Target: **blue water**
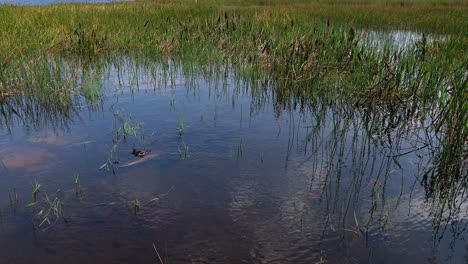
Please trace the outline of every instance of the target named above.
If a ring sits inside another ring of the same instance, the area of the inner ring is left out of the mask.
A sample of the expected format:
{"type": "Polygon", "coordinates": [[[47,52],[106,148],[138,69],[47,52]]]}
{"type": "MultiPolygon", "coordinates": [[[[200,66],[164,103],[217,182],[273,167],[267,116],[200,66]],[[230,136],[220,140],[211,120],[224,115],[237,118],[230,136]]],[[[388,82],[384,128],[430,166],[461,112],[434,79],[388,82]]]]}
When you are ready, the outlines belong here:
{"type": "Polygon", "coordinates": [[[349,119],[343,111],[345,105],[330,106],[320,113],[314,108],[284,107],[269,90],[255,91],[228,75],[225,80],[217,81],[196,76],[192,80],[177,70],[169,81],[158,69],[141,69],[131,66],[119,71],[111,68],[108,73],[91,77],[104,89],[103,100],[83,101],[68,112],[53,113],[41,110],[29,116],[21,105],[13,105],[16,112],[25,113],[21,118],[0,118],[0,263],[159,263],[153,249],[153,243],[167,263],[463,263],[467,250],[467,234],[463,227],[467,224],[466,205],[462,200],[453,213],[459,217],[453,222],[438,222],[417,178],[419,167],[426,164],[425,153],[404,155],[396,160],[388,156],[388,151],[407,150],[412,134],[392,135],[399,143],[397,149],[390,149],[374,137],[370,139],[358,114],[349,119]],[[140,160],[132,155],[132,147],[148,149],[155,156],[135,165],[122,168],[117,166],[140,160]],[[56,199],[63,205],[63,218],[50,214],[45,222],[44,214],[51,208],[47,201],[56,199]],[[143,124],[135,135],[124,136],[124,123],[143,124]],[[36,181],[41,184],[36,204],[31,194],[31,185],[36,181]],[[79,175],[81,192],[77,193],[73,175],[79,175]],[[115,170],[106,170],[102,166],[109,158],[115,170]],[[135,214],[133,204],[137,198],[141,206],[135,214]]]}

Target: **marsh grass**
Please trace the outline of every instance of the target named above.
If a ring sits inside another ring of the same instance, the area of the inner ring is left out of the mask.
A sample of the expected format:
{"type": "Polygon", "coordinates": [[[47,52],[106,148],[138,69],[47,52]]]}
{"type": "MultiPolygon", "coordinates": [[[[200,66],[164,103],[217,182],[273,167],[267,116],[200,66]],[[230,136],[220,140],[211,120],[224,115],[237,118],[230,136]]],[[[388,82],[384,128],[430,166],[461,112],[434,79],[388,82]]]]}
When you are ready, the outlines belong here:
{"type": "MultiPolygon", "coordinates": [[[[323,22],[319,19],[311,20],[309,14],[298,10],[294,6],[287,8],[281,5],[275,8],[244,8],[220,5],[212,7],[187,3],[168,5],[158,5],[151,3],[81,6],[65,5],[42,8],[20,8],[21,11],[32,16],[14,27],[18,32],[17,38],[23,36],[22,27],[27,27],[31,34],[40,29],[50,37],[39,38],[21,53],[17,52],[19,48],[6,52],[5,65],[2,69],[0,87],[8,102],[14,101],[11,95],[18,94],[18,102],[25,94],[35,101],[41,111],[68,114],[75,94],[82,94],[87,100],[96,101],[101,95],[99,85],[94,80],[80,87],[75,74],[86,67],[103,68],[110,63],[119,64],[119,57],[125,56],[141,65],[152,63],[166,64],[168,60],[180,66],[189,77],[199,73],[210,76],[215,68],[230,68],[239,72],[239,76],[248,80],[268,80],[272,82],[279,101],[302,99],[291,103],[303,105],[305,101],[326,95],[332,99],[335,94],[365,108],[372,106],[392,107],[393,112],[414,98],[421,97],[426,100],[449,94],[446,83],[452,78],[452,69],[460,69],[463,78],[466,55],[464,49],[466,38],[461,31],[445,40],[428,43],[423,39],[415,45],[414,51],[402,53],[397,50],[377,50],[356,34],[356,29],[342,26],[337,23],[323,22]],[[52,19],[59,12],[66,12],[76,24],[65,21],[62,16],[52,19]],[[37,21],[52,21],[45,26],[37,21]],[[63,59],[50,61],[50,57],[60,57],[63,59]],[[124,19],[116,19],[122,12],[124,19]],[[77,8],[80,12],[71,12],[77,8]],[[73,62],[65,64],[64,60],[73,62]]],[[[17,110],[8,103],[10,116],[17,110]]],[[[222,74],[218,69],[216,75],[222,74]]]]}

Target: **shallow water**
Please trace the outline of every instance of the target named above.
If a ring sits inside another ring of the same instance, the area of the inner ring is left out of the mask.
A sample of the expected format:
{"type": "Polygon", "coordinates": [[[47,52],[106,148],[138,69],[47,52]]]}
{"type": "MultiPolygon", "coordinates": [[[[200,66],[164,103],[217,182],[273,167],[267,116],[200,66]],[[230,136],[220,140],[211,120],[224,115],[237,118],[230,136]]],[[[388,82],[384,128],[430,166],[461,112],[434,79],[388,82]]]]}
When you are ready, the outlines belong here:
{"type": "Polygon", "coordinates": [[[367,47],[375,47],[379,50],[390,49],[388,50],[403,51],[408,51],[413,49],[416,47],[416,43],[423,41],[429,44],[433,42],[439,41],[443,41],[448,37],[441,35],[429,34],[429,35],[418,32],[406,30],[393,30],[385,31],[367,30],[363,30],[358,32],[357,36],[361,40],[363,45],[367,47]]]}
{"type": "Polygon", "coordinates": [[[366,124],[357,112],[351,119],[344,105],[309,107],[283,106],[269,89],[258,91],[229,74],[220,80],[198,76],[188,77],[175,69],[168,84],[160,70],[143,69],[131,65],[123,69],[110,68],[105,74],[96,74],[104,91],[104,98],[93,103],[83,100],[57,122],[48,117],[2,119],[0,143],[1,168],[0,173],[0,263],[159,263],[153,243],[165,263],[445,263],[463,263],[466,258],[466,232],[462,229],[467,223],[466,208],[462,207],[455,221],[448,225],[434,216],[433,204],[426,199],[424,188],[420,183],[420,172],[428,163],[427,157],[414,152],[395,159],[388,154],[402,152],[410,148],[419,132],[416,128],[402,137],[396,133],[389,135],[395,143],[390,143],[375,133],[366,132],[366,124]],[[133,147],[148,149],[153,157],[135,165],[121,168],[117,165],[139,160],[131,154],[133,147]],[[142,124],[136,135],[124,134],[124,124],[142,124]],[[60,215],[53,215],[53,206],[46,202],[47,197],[52,201],[59,201],[60,215]],[[41,185],[34,204],[31,185],[36,181],[41,185]],[[80,188],[75,183],[74,175],[79,175],[80,188]],[[141,206],[135,210],[136,198],[141,206]],[[108,170],[103,166],[109,158],[108,170]]]}

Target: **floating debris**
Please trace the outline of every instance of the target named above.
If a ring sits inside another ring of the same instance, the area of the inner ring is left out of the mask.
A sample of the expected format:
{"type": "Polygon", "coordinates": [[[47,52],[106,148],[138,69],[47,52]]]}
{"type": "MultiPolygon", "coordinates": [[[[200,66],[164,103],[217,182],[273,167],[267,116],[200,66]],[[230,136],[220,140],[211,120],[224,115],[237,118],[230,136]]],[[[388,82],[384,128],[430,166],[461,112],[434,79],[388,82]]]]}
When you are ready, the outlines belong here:
{"type": "MultiPolygon", "coordinates": [[[[117,165],[118,168],[121,168],[128,167],[142,163],[148,160],[158,158],[160,154],[154,153],[141,158],[135,161],[129,162],[126,163],[121,165],[117,165]]],[[[116,162],[115,164],[120,164],[120,162],[116,162]]]]}

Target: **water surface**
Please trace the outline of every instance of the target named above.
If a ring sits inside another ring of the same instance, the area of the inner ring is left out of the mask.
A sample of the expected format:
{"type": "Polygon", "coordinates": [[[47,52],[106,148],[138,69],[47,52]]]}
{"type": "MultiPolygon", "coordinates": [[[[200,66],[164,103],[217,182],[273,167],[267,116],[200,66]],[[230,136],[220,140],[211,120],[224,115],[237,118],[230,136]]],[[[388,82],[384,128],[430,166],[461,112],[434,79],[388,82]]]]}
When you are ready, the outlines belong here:
{"type": "Polygon", "coordinates": [[[231,69],[218,69],[222,74],[211,77],[187,74],[179,68],[165,69],[157,66],[149,68],[129,64],[118,68],[112,66],[100,72],[82,74],[82,84],[97,86],[104,91],[104,96],[92,101],[81,98],[69,109],[56,113],[42,111],[28,112],[25,105],[7,105],[24,116],[2,115],[0,145],[0,263],[159,263],[153,245],[166,263],[463,263],[466,258],[466,209],[463,202],[443,214],[456,214],[456,219],[439,217],[421,182],[421,175],[430,165],[430,151],[423,148],[418,152],[407,151],[419,147],[422,133],[416,121],[410,130],[404,131],[370,129],[369,117],[342,102],[326,103],[319,100],[312,104],[284,102],[264,83],[261,90],[239,79],[231,69]],[[132,155],[133,148],[149,150],[150,158],[129,167],[120,166],[140,159],[132,155]],[[35,199],[31,189],[35,182],[41,185],[35,199]]]}

